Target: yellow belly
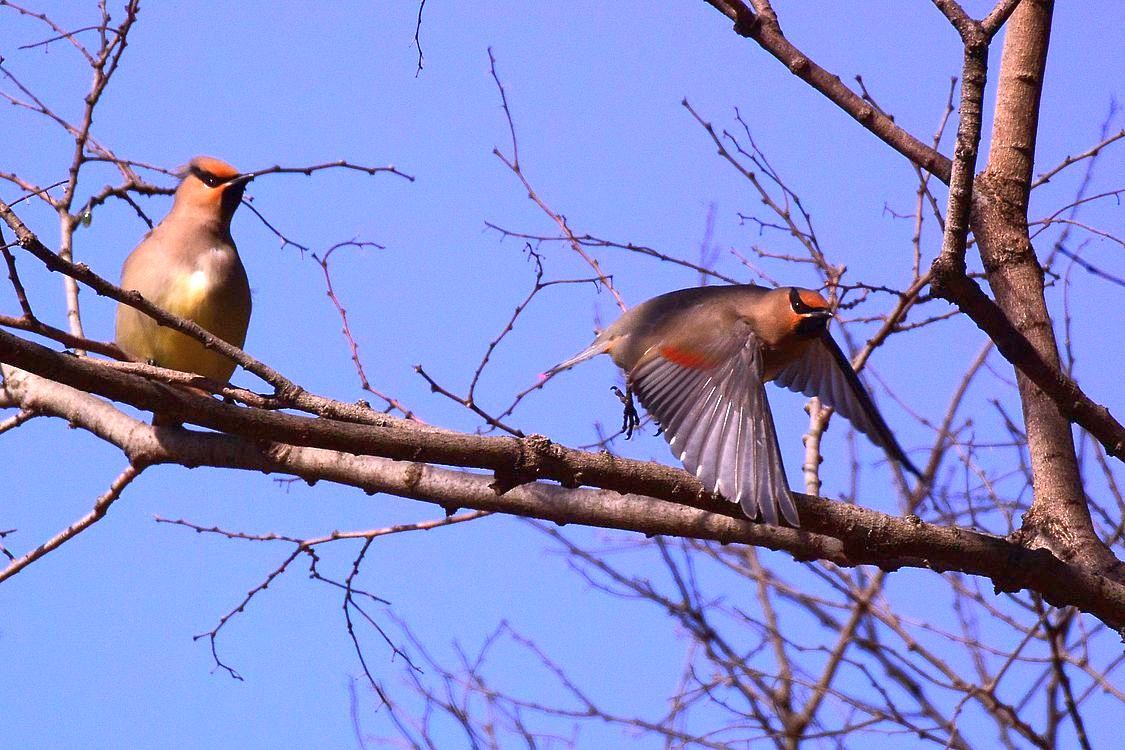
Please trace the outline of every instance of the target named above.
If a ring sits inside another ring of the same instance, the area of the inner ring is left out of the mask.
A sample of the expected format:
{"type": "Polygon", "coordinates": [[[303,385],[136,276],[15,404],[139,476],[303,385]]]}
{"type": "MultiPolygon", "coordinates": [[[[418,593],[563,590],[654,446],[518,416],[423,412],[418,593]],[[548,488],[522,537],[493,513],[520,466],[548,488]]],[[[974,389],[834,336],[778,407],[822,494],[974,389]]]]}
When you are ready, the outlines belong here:
{"type": "MultiPolygon", "coordinates": [[[[229,380],[236,366],[233,361],[218,353],[207,349],[199,342],[182,334],[163,327],[158,327],[151,335],[152,351],[151,361],[159,366],[199,374],[222,383],[229,380]]],[[[241,347],[243,341],[228,341],[228,343],[241,347]]]]}
{"type": "MultiPolygon", "coordinates": [[[[164,367],[198,374],[224,383],[228,381],[236,366],[234,362],[185,335],[163,326],[133,308],[122,306],[118,309],[117,328],[117,343],[131,356],[164,367]]],[[[223,294],[217,293],[202,270],[186,276],[162,295],[146,296],[156,304],[176,315],[191,320],[228,343],[241,348],[244,343],[249,320],[249,292],[239,293],[228,290],[223,294]]]]}

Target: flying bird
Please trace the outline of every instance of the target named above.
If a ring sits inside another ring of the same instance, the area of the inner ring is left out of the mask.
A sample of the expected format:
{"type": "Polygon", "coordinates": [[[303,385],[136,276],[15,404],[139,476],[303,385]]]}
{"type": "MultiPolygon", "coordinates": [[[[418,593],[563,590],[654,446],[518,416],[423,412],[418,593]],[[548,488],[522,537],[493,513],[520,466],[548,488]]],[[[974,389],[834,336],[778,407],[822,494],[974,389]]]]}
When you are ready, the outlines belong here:
{"type": "MultiPolygon", "coordinates": [[[[147,300],[169,312],[192,321],[234,346],[243,347],[251,313],[251,296],[247,276],[230,231],[232,217],[253,174],[243,174],[226,162],[202,155],[191,161],[176,191],[172,209],[159,225],[149,232],[124,261],[120,285],[124,290],[136,290],[147,300]]],[[[162,325],[133,307],[119,303],[116,316],[116,344],[133,358],[163,367],[198,374],[226,384],[236,366],[234,361],[181,333],[162,325]]]]}
{"type": "MultiPolygon", "coordinates": [[[[833,315],[827,301],[816,291],[795,287],[769,289],[752,284],[690,288],[659,295],[629,310],[599,334],[588,348],[547,372],[552,375],[605,352],[626,372],[628,390],[625,401],[634,393],[659,426],[674,453],[707,490],[739,504],[748,517],[777,525],[780,517],[796,528],[800,519],[787,482],[764,384],[771,381],[791,390],[821,398],[912,474],[921,475],[904,453],[847,359],[826,328],[833,315]]],[[[635,410],[630,418],[627,402],[626,423],[636,419],[635,410]]]]}

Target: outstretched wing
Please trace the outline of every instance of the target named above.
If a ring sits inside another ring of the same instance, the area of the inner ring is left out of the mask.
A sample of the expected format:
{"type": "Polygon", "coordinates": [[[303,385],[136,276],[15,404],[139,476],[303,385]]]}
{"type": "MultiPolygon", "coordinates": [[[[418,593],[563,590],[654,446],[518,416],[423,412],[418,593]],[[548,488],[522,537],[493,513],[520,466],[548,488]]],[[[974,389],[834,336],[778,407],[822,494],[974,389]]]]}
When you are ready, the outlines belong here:
{"type": "Polygon", "coordinates": [[[762,381],[762,364],[758,342],[746,328],[707,351],[689,351],[668,346],[656,347],[644,356],[629,374],[629,381],[641,402],[660,425],[669,445],[685,466],[710,491],[739,504],[748,517],[777,525],[779,512],[794,527],[799,525],[798,513],[788,487],[771,414],[762,381]]]}
{"type": "Polygon", "coordinates": [[[780,371],[774,381],[781,386],[811,397],[815,395],[849,420],[854,427],[915,475],[921,474],[906,456],[846,357],[829,333],[825,331],[806,351],[804,355],[780,371]]]}

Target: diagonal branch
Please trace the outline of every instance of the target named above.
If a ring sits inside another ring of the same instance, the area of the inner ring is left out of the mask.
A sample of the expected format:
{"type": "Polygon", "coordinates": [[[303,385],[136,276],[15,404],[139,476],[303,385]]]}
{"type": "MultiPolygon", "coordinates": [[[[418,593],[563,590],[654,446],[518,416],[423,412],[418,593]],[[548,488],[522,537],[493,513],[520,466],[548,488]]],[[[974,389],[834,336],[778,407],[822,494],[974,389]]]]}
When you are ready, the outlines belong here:
{"type": "Polygon", "coordinates": [[[821,67],[793,44],[784,36],[776,15],[768,0],[754,0],[752,10],[743,0],[705,0],[734,22],[734,30],[741,36],[751,39],[786,66],[791,72],[825,96],[867,129],[912,162],[947,183],[950,179],[951,163],[949,159],[911,134],[843,83],[839,77],[821,67]]]}
{"type": "Polygon", "coordinates": [[[127,486],[145,469],[143,464],[130,463],[114,480],[106,492],[99,496],[91,510],[80,519],[37,547],[22,556],[11,561],[0,573],[0,583],[13,576],[25,568],[77,536],[102,519],[127,486]]]}

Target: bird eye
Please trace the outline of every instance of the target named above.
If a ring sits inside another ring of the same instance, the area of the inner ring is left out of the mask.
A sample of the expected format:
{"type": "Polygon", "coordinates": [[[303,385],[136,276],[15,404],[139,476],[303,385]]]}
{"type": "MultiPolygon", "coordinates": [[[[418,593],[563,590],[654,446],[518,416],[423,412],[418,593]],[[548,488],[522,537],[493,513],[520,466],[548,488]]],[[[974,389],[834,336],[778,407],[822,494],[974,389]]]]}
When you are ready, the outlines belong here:
{"type": "Polygon", "coordinates": [[[791,287],[789,291],[789,300],[793,311],[798,314],[808,314],[814,310],[801,299],[798,288],[791,287]]]}
{"type": "Polygon", "coordinates": [[[807,315],[826,312],[824,308],[810,306],[803,301],[797,288],[791,287],[788,295],[792,310],[799,315],[807,315]]]}
{"type": "Polygon", "coordinates": [[[192,166],[190,170],[192,174],[202,181],[210,188],[218,188],[224,181],[217,176],[197,166],[192,166]]]}

